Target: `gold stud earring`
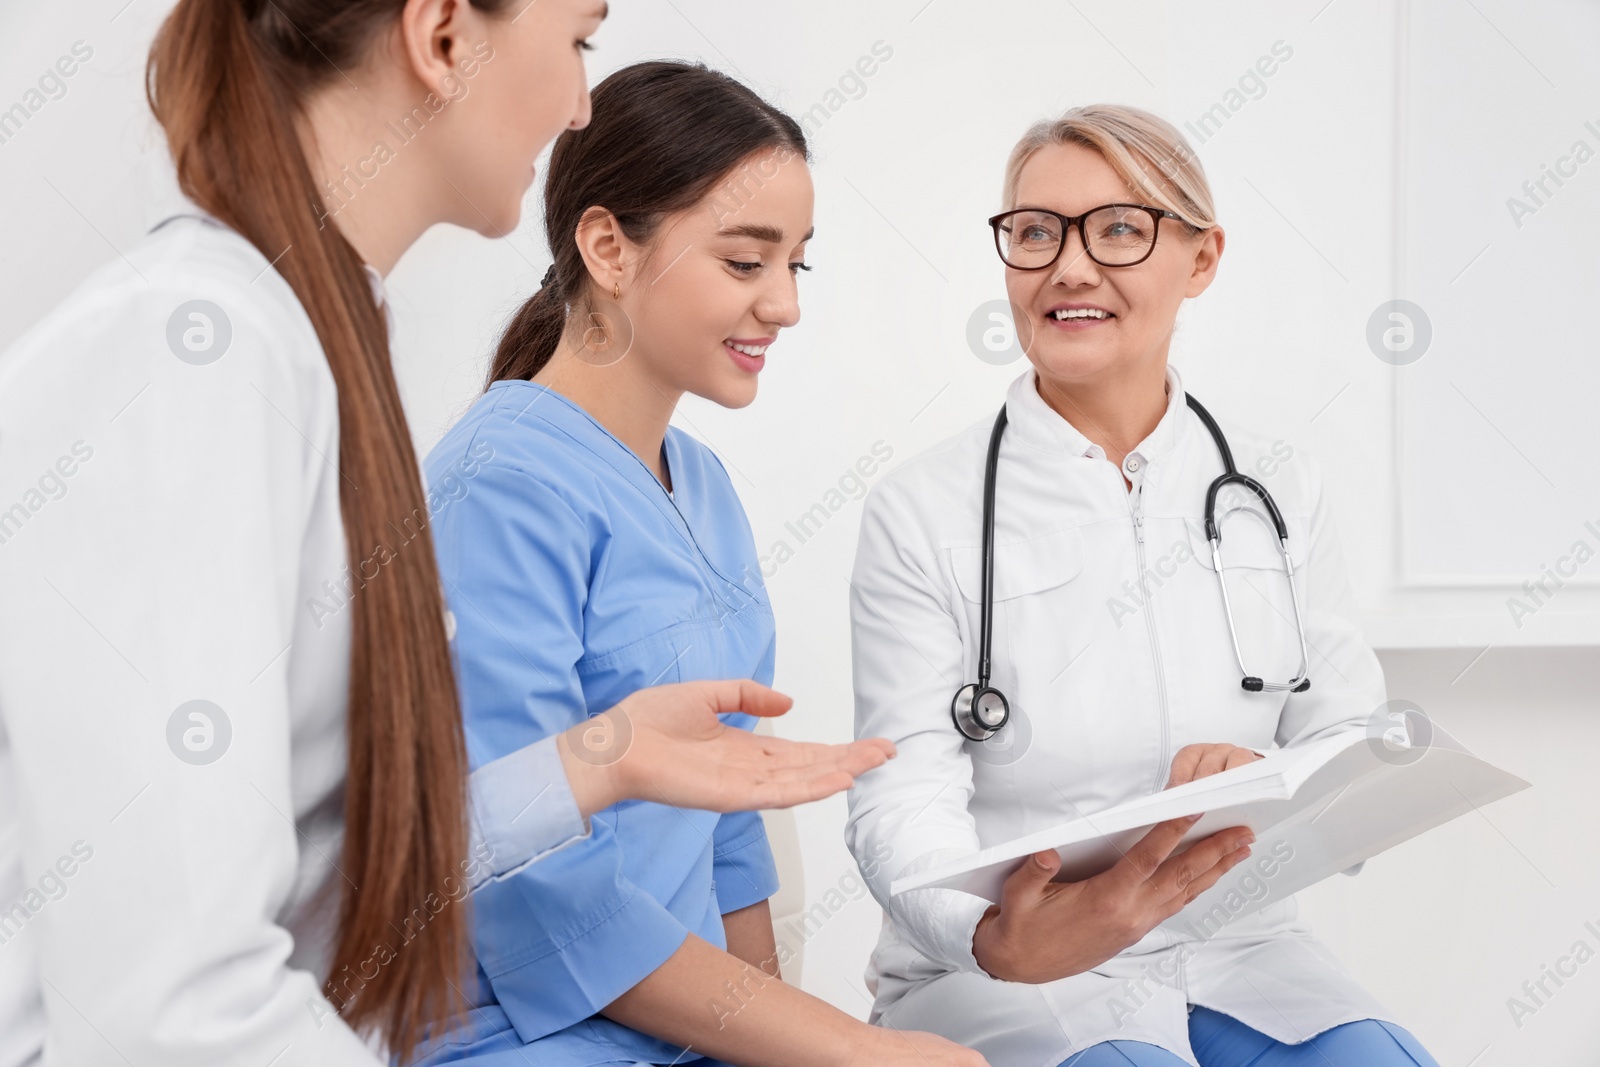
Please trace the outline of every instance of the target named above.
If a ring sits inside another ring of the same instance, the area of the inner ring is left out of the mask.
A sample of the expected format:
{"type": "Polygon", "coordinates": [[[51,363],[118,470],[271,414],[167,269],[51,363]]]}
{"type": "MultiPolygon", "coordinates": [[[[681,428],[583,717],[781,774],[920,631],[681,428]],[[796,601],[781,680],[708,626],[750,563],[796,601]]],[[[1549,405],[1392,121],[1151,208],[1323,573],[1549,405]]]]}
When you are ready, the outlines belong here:
{"type": "Polygon", "coordinates": [[[620,283],[614,283],[614,288],[613,292],[614,300],[620,300],[620,283]]]}

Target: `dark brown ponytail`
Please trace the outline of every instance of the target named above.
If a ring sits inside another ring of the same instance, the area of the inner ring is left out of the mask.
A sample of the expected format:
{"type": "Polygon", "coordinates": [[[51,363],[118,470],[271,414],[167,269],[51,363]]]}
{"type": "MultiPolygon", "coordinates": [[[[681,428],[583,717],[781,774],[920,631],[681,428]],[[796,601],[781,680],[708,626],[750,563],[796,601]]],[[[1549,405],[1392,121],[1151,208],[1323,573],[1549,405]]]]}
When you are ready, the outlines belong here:
{"type": "MultiPolygon", "coordinates": [[[[314,179],[294,129],[306,92],[355,67],[380,29],[398,17],[405,0],[179,0],[152,45],[147,72],[148,100],[166,135],[182,189],[192,200],[247,238],[289,283],[315,328],[337,387],[341,505],[352,572],[410,518],[427,515],[421,478],[390,361],[386,323],[356,251],[322,215],[314,179]]],[[[467,853],[465,748],[431,535],[425,525],[355,597],[348,703],[348,767],[338,935],[329,972],[328,996],[355,1030],[383,1035],[392,1053],[407,1058],[429,1022],[450,1018],[462,1009],[460,989],[470,964],[467,909],[429,909],[460,878],[467,853]],[[416,914],[428,916],[425,928],[415,933],[416,914]]]]}
{"type": "Polygon", "coordinates": [[[700,64],[651,60],[613,72],[593,90],[591,124],[580,130],[566,130],[557,138],[546,171],[544,194],[546,239],[555,260],[540,289],[518,310],[501,339],[487,380],[530,379],[551,359],[565,329],[567,304],[582,308],[588,303],[588,272],[576,243],[577,226],[585,211],[596,205],[612,211],[630,241],[648,244],[667,215],[694,207],[751,155],[769,148],[787,148],[803,159],[810,158],[802,127],[736,79],[700,64]]]}

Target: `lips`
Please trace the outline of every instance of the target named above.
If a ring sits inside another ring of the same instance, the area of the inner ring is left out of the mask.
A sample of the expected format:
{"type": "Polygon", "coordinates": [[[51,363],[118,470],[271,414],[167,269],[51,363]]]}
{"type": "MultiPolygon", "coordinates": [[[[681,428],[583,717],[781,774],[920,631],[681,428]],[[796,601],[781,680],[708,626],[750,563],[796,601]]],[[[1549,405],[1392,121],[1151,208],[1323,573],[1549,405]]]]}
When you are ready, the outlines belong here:
{"type": "Polygon", "coordinates": [[[1088,333],[1103,328],[1117,320],[1115,314],[1100,306],[1086,303],[1061,303],[1053,306],[1043,313],[1047,330],[1064,333],[1088,333]],[[1064,314],[1069,317],[1057,317],[1064,314]]]}
{"type": "Polygon", "coordinates": [[[1065,303],[1052,306],[1044,314],[1047,319],[1058,322],[1079,321],[1107,321],[1116,317],[1114,313],[1100,306],[1086,303],[1065,303]]]}
{"type": "Polygon", "coordinates": [[[724,341],[724,349],[735,364],[743,370],[752,373],[758,372],[764,367],[765,361],[764,346],[750,346],[745,342],[734,342],[724,341]],[[736,345],[743,347],[757,347],[763,350],[760,354],[754,354],[740,350],[736,345]]]}

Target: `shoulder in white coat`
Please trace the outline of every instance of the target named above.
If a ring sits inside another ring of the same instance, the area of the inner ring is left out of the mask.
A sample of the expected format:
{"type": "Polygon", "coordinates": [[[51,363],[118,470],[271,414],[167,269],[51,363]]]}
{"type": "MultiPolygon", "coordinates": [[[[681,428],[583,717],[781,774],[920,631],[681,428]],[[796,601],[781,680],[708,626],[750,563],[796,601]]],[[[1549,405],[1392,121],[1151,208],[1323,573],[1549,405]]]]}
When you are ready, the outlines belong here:
{"type": "Polygon", "coordinates": [[[339,498],[337,397],[321,348],[297,299],[263,254],[220,224],[185,216],[165,223],[125,256],[98,270],[0,359],[0,649],[0,937],[0,1065],[32,1062],[42,1051],[61,1064],[378,1063],[377,1056],[338,1019],[296,953],[322,949],[290,931],[327,925],[302,905],[330,879],[338,854],[349,611],[321,619],[307,608],[315,593],[346,578],[339,498]]]}

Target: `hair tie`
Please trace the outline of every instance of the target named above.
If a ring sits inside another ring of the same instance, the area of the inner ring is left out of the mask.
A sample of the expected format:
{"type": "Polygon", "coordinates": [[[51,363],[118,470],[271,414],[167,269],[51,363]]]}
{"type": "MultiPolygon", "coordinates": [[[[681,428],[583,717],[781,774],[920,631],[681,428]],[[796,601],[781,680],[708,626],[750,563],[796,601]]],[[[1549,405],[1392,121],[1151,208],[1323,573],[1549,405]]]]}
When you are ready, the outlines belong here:
{"type": "Polygon", "coordinates": [[[541,281],[541,288],[549,286],[556,277],[556,265],[552,263],[544,275],[541,281]]]}

